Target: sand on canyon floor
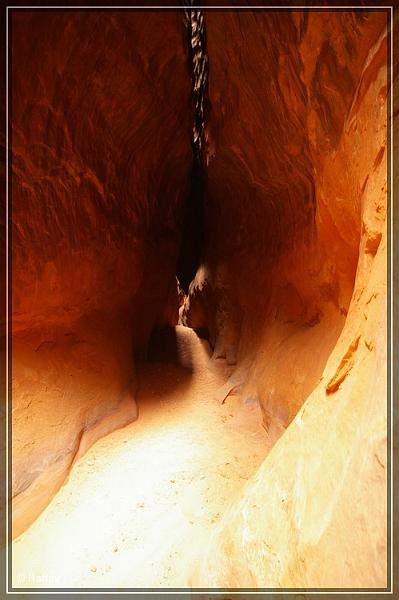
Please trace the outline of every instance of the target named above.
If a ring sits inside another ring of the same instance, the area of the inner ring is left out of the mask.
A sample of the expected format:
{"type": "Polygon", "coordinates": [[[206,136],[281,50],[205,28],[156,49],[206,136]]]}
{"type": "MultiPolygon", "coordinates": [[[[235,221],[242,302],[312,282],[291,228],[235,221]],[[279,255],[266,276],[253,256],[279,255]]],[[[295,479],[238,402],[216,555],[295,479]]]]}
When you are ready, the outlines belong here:
{"type": "Polygon", "coordinates": [[[189,573],[201,559],[215,527],[230,504],[260,465],[269,449],[267,434],[261,425],[260,409],[256,403],[245,403],[235,390],[221,403],[230,386],[226,382],[231,372],[223,360],[211,360],[206,345],[191,329],[177,326],[177,362],[150,362],[139,365],[137,398],[139,417],[137,421],[102,438],[74,465],[66,482],[37,520],[12,545],[12,582],[14,587],[69,588],[180,588],[189,586],[189,573]]]}

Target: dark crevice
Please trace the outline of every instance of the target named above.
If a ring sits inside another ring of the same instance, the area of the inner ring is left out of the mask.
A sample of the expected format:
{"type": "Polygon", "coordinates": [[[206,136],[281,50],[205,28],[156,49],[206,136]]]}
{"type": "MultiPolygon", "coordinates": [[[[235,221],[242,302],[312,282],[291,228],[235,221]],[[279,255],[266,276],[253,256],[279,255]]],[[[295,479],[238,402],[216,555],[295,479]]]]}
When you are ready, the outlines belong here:
{"type": "Polygon", "coordinates": [[[192,81],[192,96],[194,108],[193,139],[192,137],[193,159],[190,192],[185,205],[183,218],[181,244],[176,273],[179,283],[186,294],[199,266],[203,259],[204,233],[204,179],[203,156],[204,140],[206,117],[209,110],[208,93],[208,58],[206,48],[206,28],[202,12],[194,7],[194,3],[190,2],[185,5],[185,13],[187,32],[187,40],[189,51],[189,65],[192,81]]]}
{"type": "Polygon", "coordinates": [[[207,327],[201,327],[194,330],[197,336],[201,339],[206,340],[209,344],[212,350],[213,350],[213,347],[210,341],[210,335],[209,331],[207,327]]]}
{"type": "Polygon", "coordinates": [[[182,288],[187,295],[190,283],[194,278],[198,268],[203,260],[204,228],[203,193],[204,192],[203,177],[197,161],[194,161],[191,176],[191,188],[186,203],[182,228],[182,233],[180,251],[177,264],[177,278],[182,288]]]}

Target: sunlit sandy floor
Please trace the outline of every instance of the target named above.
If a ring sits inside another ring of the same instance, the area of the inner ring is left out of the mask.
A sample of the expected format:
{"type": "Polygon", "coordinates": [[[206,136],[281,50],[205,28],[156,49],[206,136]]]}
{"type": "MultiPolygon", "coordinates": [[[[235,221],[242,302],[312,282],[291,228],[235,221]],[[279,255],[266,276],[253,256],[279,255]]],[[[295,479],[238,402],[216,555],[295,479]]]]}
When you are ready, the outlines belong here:
{"type": "Polygon", "coordinates": [[[218,390],[223,382],[223,366],[209,360],[204,345],[190,329],[177,327],[181,362],[192,369],[165,363],[149,363],[140,368],[139,420],[107,436],[98,442],[76,463],[67,482],[35,523],[14,542],[12,549],[13,583],[14,587],[93,587],[146,588],[187,587],[189,571],[204,551],[210,535],[231,501],[260,464],[267,452],[267,437],[260,424],[260,416],[256,406],[242,405],[238,396],[229,396],[223,405],[218,400],[218,390]]]}

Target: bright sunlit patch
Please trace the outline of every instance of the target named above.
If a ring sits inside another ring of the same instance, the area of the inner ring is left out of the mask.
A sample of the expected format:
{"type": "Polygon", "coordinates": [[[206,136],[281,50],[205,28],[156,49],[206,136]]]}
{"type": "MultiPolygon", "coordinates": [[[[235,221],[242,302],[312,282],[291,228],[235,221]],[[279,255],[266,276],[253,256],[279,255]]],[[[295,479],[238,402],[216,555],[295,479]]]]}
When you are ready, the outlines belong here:
{"type": "Polygon", "coordinates": [[[215,373],[205,345],[190,328],[178,326],[176,330],[178,353],[181,365],[143,365],[141,392],[138,398],[140,416],[138,421],[101,439],[76,463],[67,482],[36,521],[13,545],[13,584],[22,587],[184,587],[197,554],[207,544],[210,534],[234,496],[259,465],[267,450],[265,433],[251,411],[239,407],[238,397],[221,406],[215,399],[214,389],[220,385],[219,375],[215,373]]]}

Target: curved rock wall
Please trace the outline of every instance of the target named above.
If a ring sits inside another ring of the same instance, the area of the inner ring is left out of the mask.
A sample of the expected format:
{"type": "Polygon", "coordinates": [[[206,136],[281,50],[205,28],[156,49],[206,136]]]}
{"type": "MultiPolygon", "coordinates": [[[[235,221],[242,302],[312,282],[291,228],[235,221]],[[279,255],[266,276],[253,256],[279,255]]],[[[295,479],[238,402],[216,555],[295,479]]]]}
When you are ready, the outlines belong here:
{"type": "Polygon", "coordinates": [[[136,417],[133,353],[143,353],[154,322],[177,321],[177,294],[173,294],[183,200],[187,194],[192,157],[191,143],[190,83],[187,62],[183,14],[171,11],[67,11],[17,12],[12,15],[12,187],[13,381],[12,414],[13,466],[13,535],[17,535],[38,515],[64,480],[75,457],[98,436],[136,417]]]}
{"type": "MultiPolygon", "coordinates": [[[[384,587],[386,582],[386,264],[387,157],[387,14],[382,11],[206,11],[210,113],[206,133],[205,260],[180,311],[189,326],[208,328],[215,355],[236,364],[233,383],[242,389],[243,401],[258,401],[262,409],[265,426],[277,441],[260,470],[226,512],[191,583],[199,587],[384,587]]],[[[176,264],[183,204],[190,184],[192,115],[182,14],[170,12],[55,12],[14,14],[13,20],[13,140],[13,385],[14,535],[30,524],[64,480],[75,458],[98,436],[136,417],[134,354],[144,354],[152,325],[164,326],[177,320],[176,264]]]]}
{"type": "Polygon", "coordinates": [[[210,63],[209,91],[212,108],[208,132],[208,262],[203,268],[208,285],[193,284],[190,301],[197,305],[192,316],[214,327],[215,355],[238,356],[235,377],[244,384],[243,401],[256,398],[262,406],[265,425],[278,440],[259,471],[228,510],[210,543],[208,552],[191,584],[212,587],[339,587],[385,587],[387,583],[386,492],[387,456],[386,389],[387,161],[387,14],[383,12],[210,12],[206,14],[210,63]],[[213,311],[220,317],[208,316],[210,297],[213,311]]]}
{"type": "Polygon", "coordinates": [[[216,356],[238,357],[238,365],[247,384],[247,393],[260,399],[267,423],[273,415],[286,427],[320,378],[327,359],[344,325],[353,290],[362,231],[361,216],[365,189],[385,156],[386,134],[386,82],[382,82],[370,114],[360,116],[360,104],[386,61],[385,12],[329,12],[209,11],[205,14],[210,62],[209,92],[211,107],[207,138],[207,234],[206,261],[200,274],[202,281],[193,282],[186,320],[194,326],[209,326],[216,356]]]}

